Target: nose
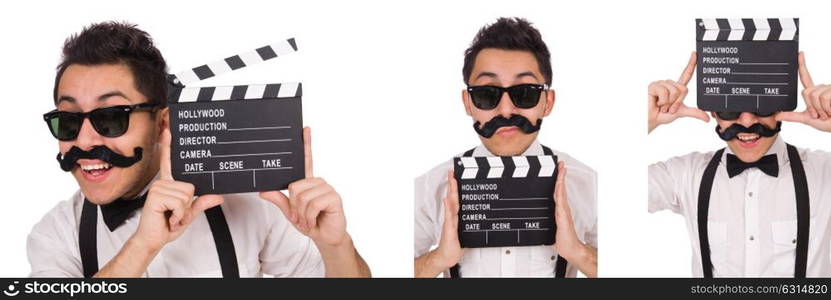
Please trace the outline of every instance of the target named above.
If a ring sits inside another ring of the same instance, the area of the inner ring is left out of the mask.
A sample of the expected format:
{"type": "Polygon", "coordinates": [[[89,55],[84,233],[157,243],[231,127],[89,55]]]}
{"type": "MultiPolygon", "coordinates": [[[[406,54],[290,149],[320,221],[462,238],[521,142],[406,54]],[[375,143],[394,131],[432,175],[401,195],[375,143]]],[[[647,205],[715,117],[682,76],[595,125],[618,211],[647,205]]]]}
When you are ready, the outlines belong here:
{"type": "Polygon", "coordinates": [[[87,117],[83,122],[79,131],[78,137],[76,139],[76,145],[83,150],[90,150],[94,146],[99,145],[103,145],[104,137],[99,134],[94,128],[89,119],[87,117]]]}
{"type": "Polygon", "coordinates": [[[513,114],[518,114],[517,109],[514,105],[510,98],[509,94],[506,90],[502,95],[499,103],[497,107],[499,114],[505,118],[509,118],[513,114]]]}
{"type": "Polygon", "coordinates": [[[753,113],[747,112],[742,112],[739,117],[740,118],[736,122],[746,127],[750,127],[754,124],[759,123],[758,117],[753,113]]]}

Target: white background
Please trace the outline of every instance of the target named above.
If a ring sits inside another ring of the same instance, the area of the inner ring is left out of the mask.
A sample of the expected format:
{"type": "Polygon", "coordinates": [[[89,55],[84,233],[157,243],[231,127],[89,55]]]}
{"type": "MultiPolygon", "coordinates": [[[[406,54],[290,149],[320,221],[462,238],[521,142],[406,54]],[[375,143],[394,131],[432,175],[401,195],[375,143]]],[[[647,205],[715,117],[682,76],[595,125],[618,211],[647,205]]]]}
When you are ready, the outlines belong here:
{"type": "MultiPolygon", "coordinates": [[[[64,39],[92,22],[126,19],[151,34],[174,72],[295,36],[300,51],[244,70],[204,81],[200,86],[302,81],[304,86],[304,123],[313,128],[314,170],[337,189],[344,200],[350,234],[376,276],[412,276],[413,178],[479,142],[461,105],[463,52],[479,28],[501,16],[522,16],[539,27],[551,51],[557,102],[540,135],[541,142],[585,162],[599,173],[600,276],[613,277],[640,276],[691,276],[689,243],[682,217],[668,213],[646,213],[646,165],[672,156],[724,147],[709,125],[696,120],[680,120],[646,137],[645,91],[649,81],[678,77],[695,43],[694,17],[800,17],[800,48],[805,51],[815,82],[831,82],[829,44],[827,6],[813,7],[809,1],[708,1],[623,3],[611,1],[456,1],[396,3],[351,1],[347,3],[306,1],[235,1],[182,3],[173,1],[71,2],[4,5],[0,12],[0,82],[3,113],[0,119],[0,185],[4,193],[0,203],[0,276],[27,276],[29,269],[25,251],[26,237],[32,226],[58,202],[68,198],[78,187],[73,178],[59,169],[54,159],[58,146],[42,122],[41,114],[52,109],[54,71],[64,39]]],[[[829,135],[802,126],[787,124],[783,133],[788,142],[804,147],[831,150],[829,135]]],[[[694,106],[694,96],[686,101],[694,106]]]]}

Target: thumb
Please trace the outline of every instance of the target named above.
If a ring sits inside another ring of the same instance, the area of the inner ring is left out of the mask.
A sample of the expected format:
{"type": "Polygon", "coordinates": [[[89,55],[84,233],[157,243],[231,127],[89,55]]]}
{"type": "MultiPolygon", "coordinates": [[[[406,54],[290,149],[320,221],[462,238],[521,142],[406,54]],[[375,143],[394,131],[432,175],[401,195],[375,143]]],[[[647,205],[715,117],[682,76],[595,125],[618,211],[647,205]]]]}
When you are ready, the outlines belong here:
{"type": "Polygon", "coordinates": [[[806,123],[810,118],[809,111],[797,112],[788,111],[784,111],[779,113],[775,116],[775,120],[778,121],[796,122],[801,123],[806,123]]]}
{"type": "Polygon", "coordinates": [[[291,210],[290,209],[289,199],[286,195],[279,191],[267,191],[265,192],[260,192],[259,195],[261,198],[266,200],[274,204],[279,207],[285,217],[288,219],[290,215],[291,210]]]}
{"type": "Polygon", "coordinates": [[[705,122],[709,122],[710,118],[708,114],[702,110],[701,109],[685,106],[682,107],[678,109],[678,115],[685,117],[690,117],[698,119],[705,122]]]}
{"type": "Polygon", "coordinates": [[[187,218],[181,222],[184,224],[188,224],[198,215],[209,209],[222,204],[224,201],[224,197],[220,195],[210,194],[200,196],[192,202],[189,214],[185,217],[187,218]]]}

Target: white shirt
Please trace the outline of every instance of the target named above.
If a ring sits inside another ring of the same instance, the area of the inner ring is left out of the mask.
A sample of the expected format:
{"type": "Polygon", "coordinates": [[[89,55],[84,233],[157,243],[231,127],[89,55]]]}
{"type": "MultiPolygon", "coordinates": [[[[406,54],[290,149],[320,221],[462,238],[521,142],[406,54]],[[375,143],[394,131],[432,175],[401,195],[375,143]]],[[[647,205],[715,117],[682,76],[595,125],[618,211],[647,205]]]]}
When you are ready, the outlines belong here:
{"type": "MultiPolygon", "coordinates": [[[[776,154],[779,166],[778,177],[772,177],[755,168],[748,169],[732,178],[728,177],[724,161],[727,153],[732,153],[728,147],[717,169],[711,193],[708,220],[708,231],[714,277],[793,277],[796,249],[797,215],[793,179],[785,143],[779,134],[767,154],[776,154]]],[[[697,213],[698,193],[704,170],[715,152],[694,153],[649,165],[649,211],[654,212],[667,209],[684,216],[691,241],[693,275],[703,277],[698,236],[697,213]]],[[[831,153],[797,148],[805,170],[810,200],[810,230],[807,277],[831,277],[831,265],[829,261],[829,229],[831,214],[831,153]]]]}
{"type": "MultiPolygon", "coordinates": [[[[532,246],[475,248],[465,248],[463,256],[459,262],[461,277],[554,277],[557,253],[551,246],[532,246]]],[[[414,251],[415,257],[421,257],[439,244],[444,217],[443,199],[446,195],[447,183],[447,172],[453,169],[452,159],[437,166],[415,179],[415,202],[414,251]]],[[[576,232],[579,239],[593,247],[597,248],[597,176],[595,171],[568,155],[554,150],[554,154],[558,156],[558,161],[564,161],[568,171],[566,179],[566,189],[576,232]]],[[[522,155],[543,155],[543,149],[536,140],[522,155]]],[[[484,145],[480,145],[473,151],[473,156],[494,156],[484,145]]],[[[567,277],[575,277],[578,270],[569,264],[567,270],[567,277]]],[[[445,277],[450,275],[445,271],[445,277]]]]}
{"type": "MultiPolygon", "coordinates": [[[[324,265],[315,244],[307,237],[298,232],[275,205],[258,197],[257,193],[226,194],[221,206],[231,233],[241,277],[260,277],[266,274],[278,277],[324,277],[324,265]]],[[[35,225],[28,237],[27,249],[31,270],[30,277],[83,277],[83,273],[78,238],[81,211],[85,197],[79,190],[69,200],[60,202],[35,225]]],[[[192,222],[181,236],[164,246],[147,268],[142,277],[222,277],[219,258],[207,218],[203,213],[192,222]]],[[[99,269],[106,265],[121,249],[127,240],[137,229],[141,212],[140,208],[112,233],[105,224],[99,207],[97,226],[97,246],[99,269]]]]}

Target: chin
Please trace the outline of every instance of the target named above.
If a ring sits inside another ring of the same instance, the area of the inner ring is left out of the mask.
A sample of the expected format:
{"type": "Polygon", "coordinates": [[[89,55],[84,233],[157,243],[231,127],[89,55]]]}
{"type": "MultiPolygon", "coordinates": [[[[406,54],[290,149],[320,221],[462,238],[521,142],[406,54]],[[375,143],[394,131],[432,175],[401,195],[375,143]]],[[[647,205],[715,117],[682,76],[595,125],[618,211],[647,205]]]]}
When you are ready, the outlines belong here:
{"type": "Polygon", "coordinates": [[[97,205],[104,205],[112,202],[122,194],[120,191],[124,189],[117,186],[121,185],[116,181],[114,177],[111,177],[102,182],[90,182],[82,176],[85,176],[79,173],[84,171],[77,169],[72,171],[75,178],[80,188],[87,200],[97,205]]]}

